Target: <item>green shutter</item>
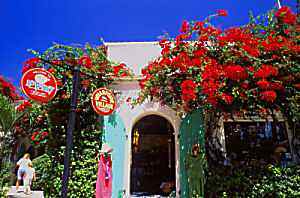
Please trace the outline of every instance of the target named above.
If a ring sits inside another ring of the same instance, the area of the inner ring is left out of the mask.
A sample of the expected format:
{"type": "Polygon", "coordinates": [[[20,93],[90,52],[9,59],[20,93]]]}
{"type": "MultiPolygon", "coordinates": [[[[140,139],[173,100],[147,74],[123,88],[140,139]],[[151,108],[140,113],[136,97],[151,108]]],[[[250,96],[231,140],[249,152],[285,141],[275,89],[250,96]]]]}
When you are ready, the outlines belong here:
{"type": "MultiPolygon", "coordinates": [[[[205,166],[206,162],[205,158],[198,159],[191,156],[191,151],[194,144],[199,144],[201,148],[201,153],[199,156],[205,157],[205,146],[204,117],[202,109],[197,109],[190,113],[185,117],[182,120],[180,127],[179,137],[180,145],[180,198],[186,198],[197,197],[190,192],[195,190],[191,185],[191,184],[188,180],[189,175],[193,175],[194,182],[199,188],[201,185],[201,178],[199,181],[199,171],[205,172],[203,170],[205,166]],[[197,170],[196,174],[191,174],[190,166],[197,170]],[[202,166],[199,164],[199,160],[204,162],[202,166]]],[[[202,192],[198,197],[202,197],[204,192],[202,192]]]]}

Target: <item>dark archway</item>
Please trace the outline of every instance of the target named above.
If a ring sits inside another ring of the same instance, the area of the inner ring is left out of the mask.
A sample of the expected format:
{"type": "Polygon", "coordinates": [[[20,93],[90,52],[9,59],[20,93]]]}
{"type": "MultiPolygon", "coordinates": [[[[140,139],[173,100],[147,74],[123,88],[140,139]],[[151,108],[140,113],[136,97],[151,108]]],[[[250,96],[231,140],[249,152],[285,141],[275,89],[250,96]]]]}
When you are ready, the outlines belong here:
{"type": "Polygon", "coordinates": [[[168,195],[175,190],[176,177],[175,160],[175,146],[174,129],[168,120],[163,117],[156,115],[148,115],[139,120],[134,126],[132,132],[132,156],[130,188],[131,194],[136,195],[168,195]]]}

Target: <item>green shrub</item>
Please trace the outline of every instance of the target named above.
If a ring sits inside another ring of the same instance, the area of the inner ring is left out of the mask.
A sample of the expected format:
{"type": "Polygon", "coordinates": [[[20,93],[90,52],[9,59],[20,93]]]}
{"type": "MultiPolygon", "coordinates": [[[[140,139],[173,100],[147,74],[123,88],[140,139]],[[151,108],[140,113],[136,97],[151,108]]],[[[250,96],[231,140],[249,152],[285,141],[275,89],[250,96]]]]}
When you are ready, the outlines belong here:
{"type": "Polygon", "coordinates": [[[6,197],[6,195],[9,189],[10,185],[10,180],[12,175],[11,170],[12,164],[8,162],[4,162],[2,165],[2,167],[0,171],[0,197],[2,198],[6,197]]]}
{"type": "MultiPolygon", "coordinates": [[[[96,154],[100,149],[101,141],[101,131],[94,131],[90,132],[78,131],[79,133],[77,134],[79,138],[74,140],[74,148],[71,156],[70,173],[68,185],[68,197],[72,198],[85,197],[94,197],[97,175],[98,161],[96,158],[96,154]]],[[[60,197],[62,184],[61,181],[64,166],[63,164],[64,151],[65,147],[61,145],[58,149],[49,151],[45,154],[33,160],[35,171],[36,169],[37,179],[34,183],[33,188],[36,189],[43,190],[46,198],[60,197]]]]}
{"type": "Polygon", "coordinates": [[[36,181],[33,182],[33,189],[39,189],[40,187],[44,188],[42,190],[46,192],[49,192],[51,189],[53,185],[52,185],[52,181],[51,181],[53,176],[52,167],[52,163],[50,157],[46,154],[43,155],[38,157],[33,160],[33,167],[35,168],[36,174],[36,181]],[[49,182],[50,180],[51,182],[49,182]]]}
{"type": "Polygon", "coordinates": [[[293,167],[283,168],[270,165],[265,168],[251,167],[244,167],[236,169],[229,167],[225,167],[216,169],[209,172],[207,179],[206,188],[206,197],[249,197],[253,198],[262,197],[300,197],[300,166],[295,166],[293,167]]]}
{"type": "MultiPolygon", "coordinates": [[[[94,152],[90,150],[86,150],[85,154],[81,154],[76,156],[77,160],[72,159],[71,170],[71,174],[69,178],[68,189],[68,197],[72,198],[83,197],[93,197],[95,192],[95,188],[97,176],[97,161],[92,154],[94,152]],[[82,160],[78,160],[79,157],[82,160]]],[[[45,197],[59,197],[61,190],[61,181],[63,170],[63,164],[53,160],[46,154],[44,154],[33,161],[37,176],[37,180],[33,184],[33,189],[39,189],[44,191],[45,197]]]]}
{"type": "Polygon", "coordinates": [[[277,167],[271,166],[266,170],[266,174],[261,180],[254,184],[254,185],[251,189],[250,193],[250,197],[283,197],[281,198],[288,197],[300,197],[300,167],[292,167],[283,169],[277,167]]]}

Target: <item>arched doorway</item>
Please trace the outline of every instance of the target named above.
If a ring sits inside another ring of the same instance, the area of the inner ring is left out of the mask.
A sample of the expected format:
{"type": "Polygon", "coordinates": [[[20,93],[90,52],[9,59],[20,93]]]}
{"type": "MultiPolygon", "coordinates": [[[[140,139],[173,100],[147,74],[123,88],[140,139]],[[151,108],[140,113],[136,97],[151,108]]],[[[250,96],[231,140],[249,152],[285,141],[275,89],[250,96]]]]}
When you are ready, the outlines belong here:
{"type": "Polygon", "coordinates": [[[161,116],[155,115],[149,115],[140,119],[134,126],[131,134],[132,136],[131,150],[132,158],[131,166],[130,193],[133,195],[147,196],[148,195],[161,195],[166,196],[170,194],[170,192],[175,191],[176,176],[175,161],[175,146],[174,129],[168,120],[161,116]]]}

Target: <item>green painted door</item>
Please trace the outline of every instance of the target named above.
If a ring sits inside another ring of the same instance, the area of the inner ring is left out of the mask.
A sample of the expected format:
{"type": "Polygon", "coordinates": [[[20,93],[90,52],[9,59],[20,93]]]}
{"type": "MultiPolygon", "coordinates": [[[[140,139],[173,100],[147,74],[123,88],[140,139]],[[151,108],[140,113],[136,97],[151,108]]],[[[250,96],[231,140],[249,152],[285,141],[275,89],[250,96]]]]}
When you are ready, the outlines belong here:
{"type": "MultiPolygon", "coordinates": [[[[193,145],[198,144],[200,145],[200,155],[204,157],[205,153],[205,148],[204,125],[204,117],[202,109],[197,109],[186,116],[182,120],[180,127],[179,135],[180,147],[180,197],[185,198],[198,197],[193,195],[192,196],[191,188],[192,182],[196,182],[197,185],[201,185],[201,181],[191,181],[190,175],[193,167],[195,172],[192,180],[199,180],[199,173],[203,174],[202,167],[203,167],[199,162],[198,158],[193,158],[191,153],[193,145]]],[[[199,159],[205,162],[205,158],[199,159]]]]}
{"type": "Polygon", "coordinates": [[[120,192],[124,190],[125,189],[124,182],[124,165],[125,157],[126,129],[123,121],[119,115],[115,112],[112,115],[104,117],[104,124],[105,136],[104,141],[110,145],[113,149],[112,156],[112,173],[113,177],[112,186],[112,198],[117,198],[120,192]]]}

